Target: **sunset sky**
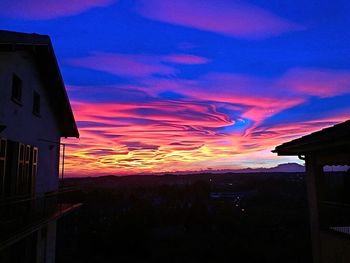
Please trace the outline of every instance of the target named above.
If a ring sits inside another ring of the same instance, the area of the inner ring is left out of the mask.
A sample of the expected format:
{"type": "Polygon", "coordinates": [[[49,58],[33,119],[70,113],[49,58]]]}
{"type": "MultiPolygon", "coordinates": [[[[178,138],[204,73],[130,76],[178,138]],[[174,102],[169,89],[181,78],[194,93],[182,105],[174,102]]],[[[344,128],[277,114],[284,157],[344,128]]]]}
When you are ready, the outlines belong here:
{"type": "Polygon", "coordinates": [[[278,157],[270,151],[278,144],[347,119],[350,114],[350,0],[333,0],[258,0],[246,1],[224,0],[15,0],[0,0],[0,29],[50,35],[59,63],[80,132],[81,139],[67,139],[66,173],[71,176],[143,173],[253,167],[270,167],[280,163],[300,161],[296,158],[278,157]]]}

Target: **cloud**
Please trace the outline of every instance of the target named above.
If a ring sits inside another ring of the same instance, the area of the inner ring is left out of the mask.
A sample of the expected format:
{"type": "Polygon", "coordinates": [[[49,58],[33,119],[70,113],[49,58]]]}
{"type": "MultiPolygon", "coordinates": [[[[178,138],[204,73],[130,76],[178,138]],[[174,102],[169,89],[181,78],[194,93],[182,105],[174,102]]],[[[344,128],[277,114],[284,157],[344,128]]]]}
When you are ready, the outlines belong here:
{"type": "Polygon", "coordinates": [[[268,152],[281,143],[304,135],[348,118],[350,108],[336,107],[332,104],[333,108],[318,114],[299,113],[301,108],[315,107],[309,104],[332,100],[332,96],[348,96],[348,72],[325,69],[299,69],[290,70],[278,77],[263,78],[231,73],[210,73],[191,80],[149,76],[141,80],[139,84],[131,86],[122,85],[91,87],[71,86],[68,91],[74,96],[73,107],[81,133],[80,146],[68,150],[67,166],[69,170],[78,173],[76,167],[79,167],[79,173],[116,173],[125,174],[183,170],[196,170],[200,167],[231,168],[238,162],[256,156],[253,162],[279,163],[280,159],[268,152]],[[281,120],[277,118],[270,120],[275,116],[295,111],[296,119],[289,114],[281,120]],[[87,100],[77,95],[92,91],[93,95],[87,100]],[[335,90],[331,89],[331,84],[335,85],[335,90]],[[322,87],[316,92],[317,85],[322,87]],[[104,95],[98,97],[99,92],[104,95]]]}
{"type": "Polygon", "coordinates": [[[268,79],[236,74],[210,73],[196,80],[166,79],[151,79],[146,82],[145,88],[156,94],[169,90],[175,91],[187,97],[199,99],[205,101],[210,101],[226,103],[233,105],[238,105],[246,110],[240,116],[251,120],[255,123],[259,123],[265,119],[281,111],[300,104],[306,101],[304,97],[297,94],[292,90],[281,89],[276,83],[277,79],[268,79]]]}
{"type": "Polygon", "coordinates": [[[170,62],[178,64],[186,64],[190,65],[201,64],[205,64],[209,62],[210,61],[206,58],[198,56],[186,54],[172,54],[174,55],[170,55],[163,57],[164,61],[170,62]]]}
{"type": "Polygon", "coordinates": [[[303,26],[278,16],[269,11],[259,7],[238,1],[222,0],[212,1],[190,0],[192,1],[182,0],[141,0],[136,10],[143,16],[150,19],[159,21],[193,28],[206,31],[218,33],[223,35],[237,38],[252,39],[259,39],[279,35],[290,31],[303,30],[303,26]]]}
{"type": "Polygon", "coordinates": [[[125,103],[131,102],[135,103],[140,102],[146,103],[154,100],[148,93],[144,91],[139,89],[139,86],[130,85],[115,85],[97,86],[93,85],[87,86],[78,86],[66,85],[67,90],[70,98],[77,99],[84,101],[104,102],[125,103]]]}
{"type": "Polygon", "coordinates": [[[230,103],[240,105],[245,105],[246,110],[241,117],[249,119],[258,124],[270,117],[277,114],[282,111],[304,103],[312,97],[322,98],[340,96],[350,93],[350,71],[341,70],[319,69],[297,68],[288,71],[279,77],[267,78],[231,73],[210,73],[195,80],[173,79],[152,79],[148,80],[145,86],[155,94],[170,90],[178,92],[184,96],[203,100],[230,103]]]}
{"type": "Polygon", "coordinates": [[[127,147],[129,151],[140,150],[156,150],[160,147],[156,145],[150,145],[135,141],[126,141],[128,142],[124,142],[124,143],[127,147]]]}
{"type": "Polygon", "coordinates": [[[294,92],[307,95],[325,98],[344,94],[350,94],[350,70],[340,70],[318,69],[308,69],[298,68],[290,70],[286,75],[281,78],[278,84],[281,88],[293,90],[294,92]]]}
{"type": "Polygon", "coordinates": [[[278,123],[268,126],[264,125],[257,127],[253,132],[249,134],[240,142],[242,145],[250,143],[255,143],[260,146],[255,148],[255,150],[261,149],[259,150],[269,149],[273,149],[275,146],[287,141],[291,140],[330,126],[348,119],[350,107],[349,109],[348,107],[347,112],[340,112],[333,116],[325,116],[317,119],[305,120],[301,119],[297,121],[290,122],[286,121],[282,123],[278,123]]]}
{"type": "Polygon", "coordinates": [[[125,54],[111,53],[95,52],[86,57],[66,59],[66,63],[77,66],[102,71],[121,76],[134,78],[137,77],[146,77],[154,75],[172,75],[176,74],[176,68],[166,65],[169,63],[193,65],[196,64],[204,64],[210,61],[206,58],[188,54],[174,54],[162,56],[161,55],[133,54],[125,54]]]}
{"type": "Polygon", "coordinates": [[[113,4],[119,0],[0,0],[0,15],[5,17],[26,19],[31,20],[43,20],[67,16],[75,15],[86,11],[93,8],[100,7],[104,7],[113,4]]]}
{"type": "Polygon", "coordinates": [[[106,72],[117,75],[129,77],[144,77],[149,76],[154,74],[167,75],[173,74],[176,72],[172,67],[162,64],[159,58],[154,56],[146,55],[130,55],[122,54],[110,53],[94,52],[90,56],[79,58],[67,59],[66,62],[72,65],[106,72]]]}
{"type": "Polygon", "coordinates": [[[217,110],[217,105],[196,101],[189,101],[149,100],[148,102],[126,103],[87,102],[77,101],[73,102],[74,111],[80,130],[82,147],[72,149],[67,153],[72,157],[66,161],[70,171],[75,171],[79,161],[85,159],[83,172],[88,172],[88,167],[95,171],[112,172],[133,173],[141,171],[151,171],[161,166],[172,167],[183,162],[189,163],[210,157],[210,152],[215,152],[215,147],[219,150],[221,146],[216,146],[216,141],[222,141],[222,136],[216,133],[216,129],[234,124],[236,120],[217,110]],[[89,157],[95,155],[95,159],[89,157]]]}

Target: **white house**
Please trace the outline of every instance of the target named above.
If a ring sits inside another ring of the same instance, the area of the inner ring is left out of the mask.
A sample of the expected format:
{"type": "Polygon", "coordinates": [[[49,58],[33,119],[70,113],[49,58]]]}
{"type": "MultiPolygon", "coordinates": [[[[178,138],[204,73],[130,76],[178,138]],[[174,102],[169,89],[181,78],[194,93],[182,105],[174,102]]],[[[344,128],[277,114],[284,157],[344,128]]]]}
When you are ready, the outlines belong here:
{"type": "Polygon", "coordinates": [[[60,138],[65,137],[80,137],[51,42],[49,37],[45,35],[0,31],[0,262],[54,262],[56,220],[66,212],[71,211],[76,205],[65,206],[58,211],[57,196],[59,186],[60,138]]]}

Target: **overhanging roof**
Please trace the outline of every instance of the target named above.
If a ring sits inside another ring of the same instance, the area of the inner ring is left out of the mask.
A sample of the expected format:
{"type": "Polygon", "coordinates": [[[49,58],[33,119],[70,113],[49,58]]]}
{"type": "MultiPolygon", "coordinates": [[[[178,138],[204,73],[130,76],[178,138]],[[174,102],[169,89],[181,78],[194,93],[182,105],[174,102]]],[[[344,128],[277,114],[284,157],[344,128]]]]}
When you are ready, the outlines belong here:
{"type": "Polygon", "coordinates": [[[303,155],[311,152],[332,150],[337,148],[341,150],[350,150],[350,120],[346,121],[310,134],[294,140],[282,144],[276,147],[272,152],[276,153],[279,155],[303,155]]]}
{"type": "Polygon", "coordinates": [[[40,71],[40,76],[48,93],[49,99],[60,127],[62,137],[79,137],[79,134],[70,103],[67,94],[51,41],[49,36],[45,35],[32,34],[22,33],[0,30],[0,51],[8,51],[25,50],[30,52],[34,57],[40,71]]]}

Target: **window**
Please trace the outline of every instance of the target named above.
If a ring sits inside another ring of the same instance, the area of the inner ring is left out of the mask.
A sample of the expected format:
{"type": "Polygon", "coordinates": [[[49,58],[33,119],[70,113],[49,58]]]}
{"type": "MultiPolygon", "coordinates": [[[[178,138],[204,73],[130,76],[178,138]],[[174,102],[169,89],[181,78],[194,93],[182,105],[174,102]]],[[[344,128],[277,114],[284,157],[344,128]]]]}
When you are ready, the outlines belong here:
{"type": "Polygon", "coordinates": [[[40,95],[36,92],[34,90],[33,97],[33,107],[32,112],[33,110],[33,114],[38,115],[40,115],[40,95]]]}
{"type": "Polygon", "coordinates": [[[25,173],[24,169],[25,163],[25,145],[21,143],[19,143],[18,146],[18,154],[17,173],[17,178],[16,193],[17,195],[21,195],[25,194],[25,184],[24,179],[25,173]]]}
{"type": "Polygon", "coordinates": [[[35,184],[37,175],[38,163],[38,148],[30,145],[27,145],[17,142],[0,138],[0,199],[5,198],[19,196],[32,196],[35,192],[35,184]]]}
{"type": "Polygon", "coordinates": [[[37,176],[38,160],[38,148],[36,147],[32,147],[32,154],[30,163],[31,167],[30,180],[30,192],[31,194],[35,193],[35,181],[37,176]]]}
{"type": "Polygon", "coordinates": [[[20,104],[21,104],[22,100],[22,81],[19,77],[14,74],[12,80],[12,100],[17,103],[20,104]]]}
{"type": "Polygon", "coordinates": [[[0,199],[4,196],[5,192],[5,182],[6,164],[6,151],[7,141],[4,139],[0,138],[0,199]]]}

